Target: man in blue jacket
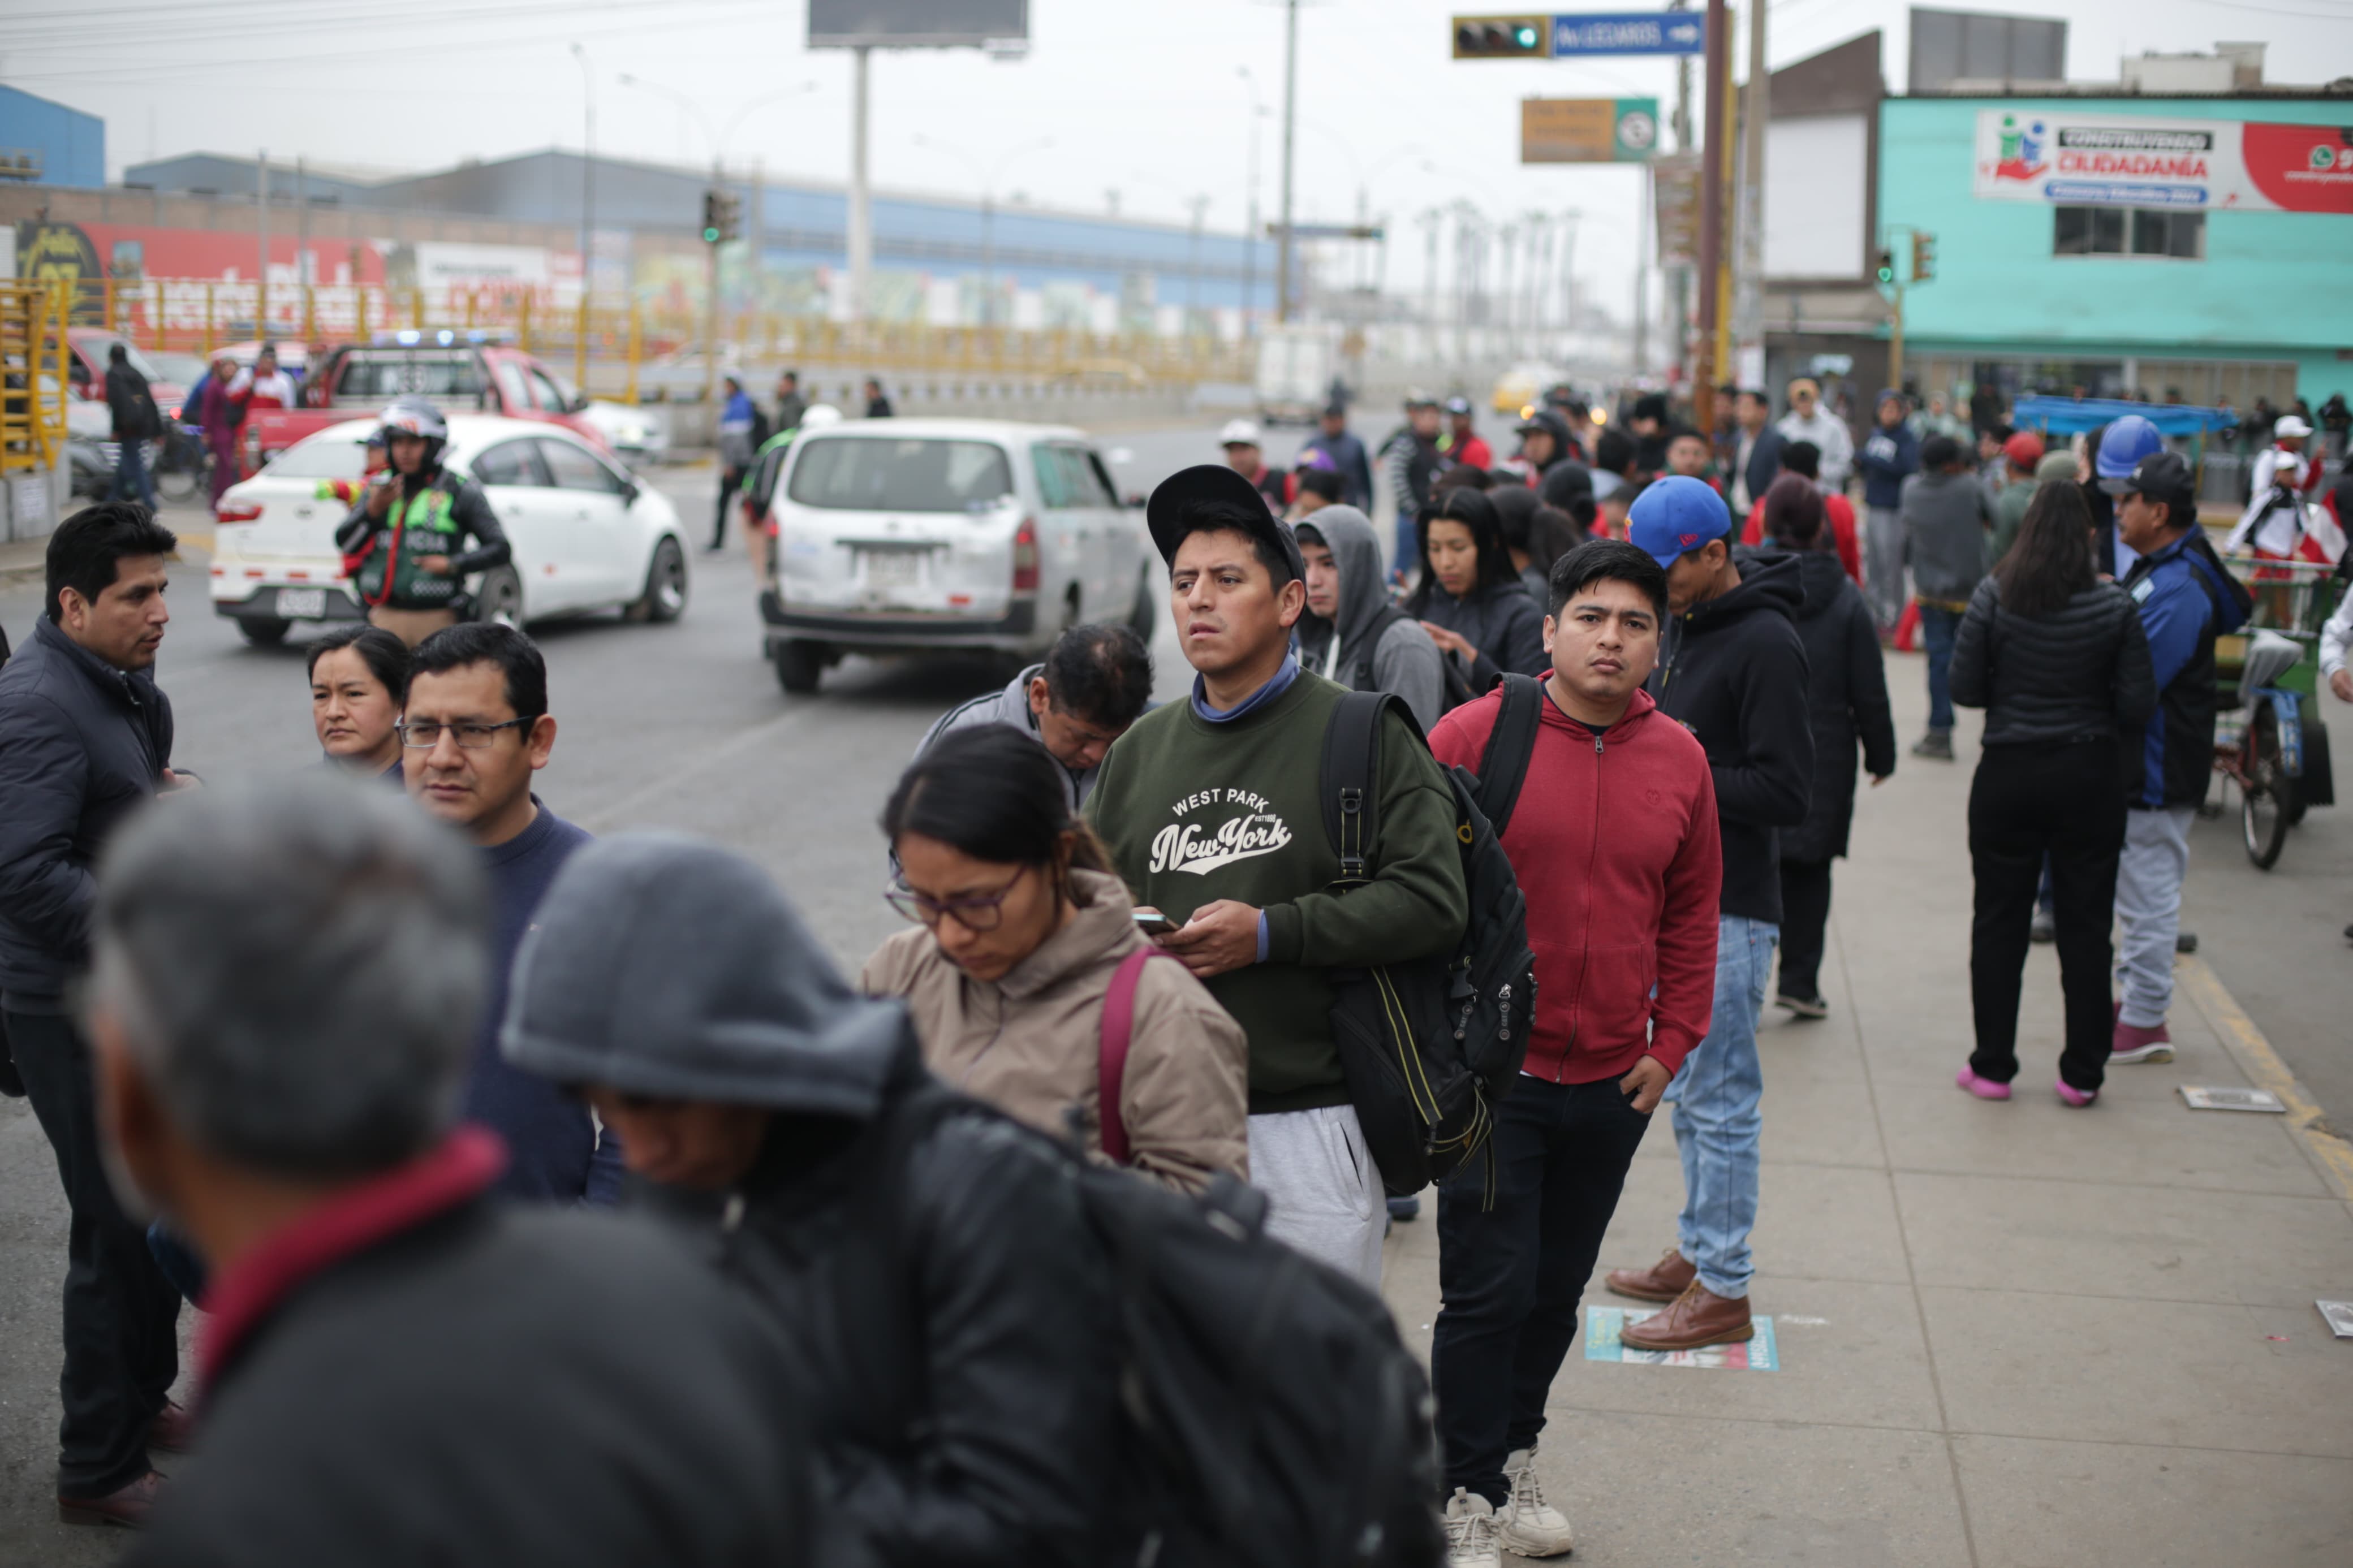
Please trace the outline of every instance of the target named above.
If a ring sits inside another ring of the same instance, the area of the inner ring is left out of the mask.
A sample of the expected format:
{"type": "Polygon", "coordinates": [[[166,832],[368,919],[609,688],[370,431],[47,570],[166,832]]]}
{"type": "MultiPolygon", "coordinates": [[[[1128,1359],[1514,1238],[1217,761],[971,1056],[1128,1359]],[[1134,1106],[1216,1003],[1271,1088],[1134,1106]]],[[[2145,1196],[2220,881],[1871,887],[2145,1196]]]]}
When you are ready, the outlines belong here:
{"type": "Polygon", "coordinates": [[[1882,631],[1893,630],[1902,616],[1905,597],[1904,584],[1905,533],[1900,512],[1904,479],[1919,469],[1919,441],[1906,419],[1902,394],[1889,388],[1879,393],[1875,426],[1858,455],[1857,465],[1864,476],[1866,513],[1864,544],[1866,594],[1882,631]]]}
{"type": "Polygon", "coordinates": [[[47,545],[47,609],[0,675],[0,1010],[24,1089],[53,1151],[71,1215],[63,1312],[64,1366],[58,1387],[63,1410],[56,1489],[60,1517],[69,1523],[142,1525],[155,1491],[149,1447],[176,1449],[185,1439],[185,1417],[166,1396],[178,1373],[176,1324],[182,1300],[148,1251],[144,1226],[122,1211],[100,1156],[89,1048],[68,999],[87,972],[98,856],[119,826],[154,796],[194,784],[172,772],[173,711],[151,676],[166,625],[166,559],[178,542],[136,503],[91,506],[64,521],[47,545]]]}
{"type": "Polygon", "coordinates": [[[2137,555],[2122,584],[2139,607],[2159,696],[2158,711],[2146,728],[2139,767],[2128,788],[2127,834],[2119,867],[2115,907],[2122,935],[2119,954],[2122,1002],[2112,1041],[2112,1064],[2169,1061],[2173,1054],[2167,1027],[2189,823],[2210,781],[2217,702],[2214,661],[2215,637],[2239,630],[2248,620],[2253,600],[2219,560],[2197,522],[2191,471],[2181,456],[2161,449],[2139,460],[2117,498],[2117,539],[2137,555]]]}

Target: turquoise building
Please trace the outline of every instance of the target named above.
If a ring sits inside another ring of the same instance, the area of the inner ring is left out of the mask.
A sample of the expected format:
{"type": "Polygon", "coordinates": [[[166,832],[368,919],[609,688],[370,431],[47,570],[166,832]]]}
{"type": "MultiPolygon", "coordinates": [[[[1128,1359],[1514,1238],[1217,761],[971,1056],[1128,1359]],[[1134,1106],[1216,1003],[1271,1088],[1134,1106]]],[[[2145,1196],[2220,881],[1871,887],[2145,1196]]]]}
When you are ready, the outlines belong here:
{"type": "Polygon", "coordinates": [[[1911,276],[1914,234],[1930,236],[1933,276],[1904,289],[1905,378],[1926,394],[1990,383],[2010,397],[2025,391],[2136,395],[2245,407],[2259,395],[2278,403],[2353,393],[2353,98],[2322,93],[2177,97],[2115,95],[1887,98],[1879,104],[1875,226],[1900,279],[1911,276]]]}

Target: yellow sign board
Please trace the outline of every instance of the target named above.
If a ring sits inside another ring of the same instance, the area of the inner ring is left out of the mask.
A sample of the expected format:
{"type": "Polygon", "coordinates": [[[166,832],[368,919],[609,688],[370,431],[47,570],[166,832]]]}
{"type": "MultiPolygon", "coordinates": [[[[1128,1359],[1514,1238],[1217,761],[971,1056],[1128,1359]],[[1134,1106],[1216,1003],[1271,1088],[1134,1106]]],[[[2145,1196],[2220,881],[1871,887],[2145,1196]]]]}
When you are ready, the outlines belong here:
{"type": "Polygon", "coordinates": [[[1522,157],[1523,163],[1641,162],[1650,157],[1656,149],[1659,130],[1656,99],[1538,99],[1523,100],[1522,157]]]}

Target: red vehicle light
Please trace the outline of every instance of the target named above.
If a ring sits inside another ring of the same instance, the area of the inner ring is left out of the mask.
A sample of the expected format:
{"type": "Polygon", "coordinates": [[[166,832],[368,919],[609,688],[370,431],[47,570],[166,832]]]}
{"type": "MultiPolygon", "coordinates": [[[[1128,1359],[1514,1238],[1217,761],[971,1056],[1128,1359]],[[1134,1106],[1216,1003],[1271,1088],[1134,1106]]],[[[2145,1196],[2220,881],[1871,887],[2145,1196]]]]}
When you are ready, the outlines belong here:
{"type": "Polygon", "coordinates": [[[1016,592],[1037,592],[1039,586],[1040,575],[1038,540],[1034,518],[1024,518],[1013,542],[1013,563],[1012,589],[1016,592]]]}
{"type": "Polygon", "coordinates": [[[263,508],[257,504],[229,502],[225,499],[216,509],[216,522],[225,523],[236,523],[258,521],[262,514],[263,508]]]}

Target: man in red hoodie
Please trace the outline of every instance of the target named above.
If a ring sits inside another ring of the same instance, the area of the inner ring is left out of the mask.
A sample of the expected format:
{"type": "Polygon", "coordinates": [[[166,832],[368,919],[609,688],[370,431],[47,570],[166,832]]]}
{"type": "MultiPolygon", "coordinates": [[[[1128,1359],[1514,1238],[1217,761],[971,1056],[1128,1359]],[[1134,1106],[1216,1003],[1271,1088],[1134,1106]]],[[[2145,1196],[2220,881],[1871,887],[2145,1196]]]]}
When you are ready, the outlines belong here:
{"type": "MultiPolygon", "coordinates": [[[[1430,1360],[1448,1485],[1450,1535],[1477,1533],[1482,1510],[1493,1547],[1529,1557],[1570,1551],[1568,1521],[1543,1500],[1532,1463],[1548,1391],[1576,1333],[1579,1303],[1631,1161],[1670,1078],[1711,1026],[1721,859],[1713,774],[1698,740],[1660,713],[1642,687],[1657,660],[1667,603],[1666,574],[1648,553],[1626,542],[1598,539],[1571,551],[1552,570],[1545,640],[1552,662],[1524,783],[1500,841],[1524,891],[1538,984],[1537,1014],[1520,1080],[1495,1111],[1493,1204],[1480,1161],[1440,1192],[1441,1307],[1430,1360]]],[[[1479,769],[1508,693],[1502,688],[1448,714],[1430,737],[1440,762],[1479,769]]]]}

